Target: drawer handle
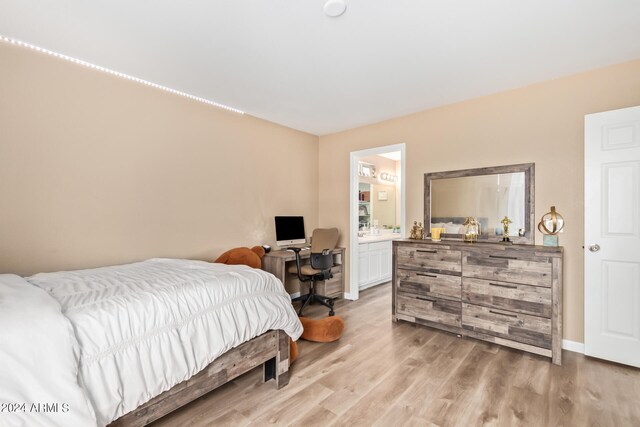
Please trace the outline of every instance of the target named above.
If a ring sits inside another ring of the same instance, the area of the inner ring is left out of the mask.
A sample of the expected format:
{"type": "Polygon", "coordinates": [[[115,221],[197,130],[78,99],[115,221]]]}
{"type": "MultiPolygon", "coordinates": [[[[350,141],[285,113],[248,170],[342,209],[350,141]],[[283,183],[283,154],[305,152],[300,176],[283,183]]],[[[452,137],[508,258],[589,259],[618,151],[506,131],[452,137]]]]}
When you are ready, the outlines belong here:
{"type": "Polygon", "coordinates": [[[425,250],[417,249],[416,252],[429,253],[437,253],[437,250],[425,250]]]}
{"type": "Polygon", "coordinates": [[[490,281],[489,285],[493,286],[507,288],[512,289],[516,289],[519,287],[516,285],[508,285],[504,284],[492,283],[490,281]]]}
{"type": "Polygon", "coordinates": [[[501,315],[509,317],[516,318],[519,316],[511,314],[510,314],[499,312],[493,310],[489,310],[489,312],[494,314],[501,315]]]}
{"type": "Polygon", "coordinates": [[[506,259],[511,260],[517,260],[520,258],[516,257],[509,256],[493,255],[489,255],[490,258],[506,259]]]}
{"type": "Polygon", "coordinates": [[[421,276],[433,278],[437,278],[438,277],[437,275],[421,273],[416,273],[417,276],[421,276]]]}
{"type": "Polygon", "coordinates": [[[424,297],[416,296],[415,298],[419,300],[432,302],[436,302],[436,299],[434,298],[424,297]]]}

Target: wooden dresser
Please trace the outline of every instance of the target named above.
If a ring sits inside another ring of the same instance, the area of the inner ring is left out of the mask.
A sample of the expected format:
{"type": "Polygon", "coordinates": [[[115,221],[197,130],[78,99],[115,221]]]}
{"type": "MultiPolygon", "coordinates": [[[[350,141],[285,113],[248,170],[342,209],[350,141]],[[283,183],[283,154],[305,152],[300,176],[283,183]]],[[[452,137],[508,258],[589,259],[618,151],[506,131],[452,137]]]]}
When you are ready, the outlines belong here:
{"type": "Polygon", "coordinates": [[[407,239],[393,241],[393,319],[412,322],[550,357],[554,364],[561,364],[563,248],[551,247],[494,243],[466,243],[458,241],[444,241],[436,243],[428,240],[414,240],[407,239]]]}

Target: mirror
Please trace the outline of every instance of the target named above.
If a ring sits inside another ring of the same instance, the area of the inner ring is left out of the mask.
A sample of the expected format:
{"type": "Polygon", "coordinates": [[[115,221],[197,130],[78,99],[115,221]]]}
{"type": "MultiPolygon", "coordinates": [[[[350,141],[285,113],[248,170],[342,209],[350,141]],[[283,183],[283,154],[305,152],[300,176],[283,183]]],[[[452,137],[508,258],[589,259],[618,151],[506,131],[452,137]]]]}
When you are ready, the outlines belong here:
{"type": "Polygon", "coordinates": [[[374,184],[367,182],[359,182],[359,230],[369,230],[372,225],[377,224],[380,229],[395,228],[398,205],[396,198],[396,188],[394,185],[374,184]]]}
{"type": "Polygon", "coordinates": [[[506,216],[513,222],[509,224],[509,239],[515,243],[534,244],[534,164],[525,164],[432,173],[425,174],[425,207],[424,216],[425,232],[430,236],[431,227],[444,228],[444,238],[463,238],[463,230],[462,225],[467,217],[475,217],[480,224],[479,241],[503,241],[503,225],[500,221],[506,216]]]}
{"type": "Polygon", "coordinates": [[[380,228],[393,228],[396,224],[396,189],[394,185],[388,185],[374,184],[372,187],[372,219],[378,223],[380,228]]]}

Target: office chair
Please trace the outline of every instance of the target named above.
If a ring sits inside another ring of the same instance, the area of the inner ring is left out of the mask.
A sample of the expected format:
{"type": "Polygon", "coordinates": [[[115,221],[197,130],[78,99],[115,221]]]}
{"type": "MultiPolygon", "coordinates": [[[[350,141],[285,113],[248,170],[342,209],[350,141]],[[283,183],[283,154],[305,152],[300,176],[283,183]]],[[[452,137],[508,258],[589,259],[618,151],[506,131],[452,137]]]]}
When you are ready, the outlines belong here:
{"type": "Polygon", "coordinates": [[[296,265],[290,268],[288,272],[296,273],[300,282],[309,282],[309,293],[301,297],[302,305],[298,313],[299,317],[303,315],[303,310],[310,304],[318,302],[330,309],[329,316],[333,316],[335,313],[333,309],[333,299],[316,293],[315,286],[315,281],[324,281],[333,277],[331,270],[333,266],[333,251],[338,243],[339,233],[337,227],[329,229],[314,229],[312,236],[310,259],[310,264],[306,265],[301,265],[300,260],[300,254],[301,248],[290,248],[296,253],[296,265]]]}

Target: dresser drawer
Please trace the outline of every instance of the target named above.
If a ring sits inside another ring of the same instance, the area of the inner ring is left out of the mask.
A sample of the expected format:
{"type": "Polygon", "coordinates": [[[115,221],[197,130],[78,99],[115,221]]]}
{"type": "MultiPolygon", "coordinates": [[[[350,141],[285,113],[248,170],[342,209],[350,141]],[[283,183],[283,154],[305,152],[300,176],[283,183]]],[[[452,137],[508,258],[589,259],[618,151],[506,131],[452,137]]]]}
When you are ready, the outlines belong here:
{"type": "Polygon", "coordinates": [[[396,297],[396,310],[398,313],[422,319],[441,324],[459,327],[461,326],[461,302],[440,298],[402,293],[398,293],[396,297]]]}
{"type": "Polygon", "coordinates": [[[462,300],[469,303],[526,314],[550,318],[552,311],[552,301],[551,288],[493,281],[465,277],[462,280],[462,300]]]}
{"type": "Polygon", "coordinates": [[[507,310],[484,307],[462,302],[462,328],[510,340],[528,344],[543,348],[550,349],[552,342],[551,319],[519,313],[512,312],[507,310]]]}
{"type": "MultiPolygon", "coordinates": [[[[328,280],[316,282],[316,291],[318,294],[332,298],[342,298],[343,296],[342,265],[336,265],[330,269],[334,277],[328,280]]],[[[308,293],[309,282],[305,282],[300,284],[302,294],[308,293]]]]}
{"type": "Polygon", "coordinates": [[[461,275],[461,251],[457,250],[443,249],[435,245],[423,245],[413,244],[415,245],[397,246],[397,261],[398,267],[402,268],[417,269],[430,272],[457,275],[461,275]]]}
{"type": "Polygon", "coordinates": [[[397,282],[397,293],[406,293],[418,295],[438,297],[446,299],[460,300],[461,296],[461,276],[456,276],[402,269],[398,269],[396,278],[397,282]]]}
{"type": "Polygon", "coordinates": [[[333,298],[337,298],[342,297],[343,292],[342,279],[342,273],[334,273],[332,278],[324,282],[324,291],[323,295],[329,297],[333,298]]]}
{"type": "Polygon", "coordinates": [[[463,276],[539,286],[551,287],[552,281],[552,265],[550,259],[544,256],[537,256],[524,250],[506,249],[507,250],[492,251],[464,250],[462,254],[462,268],[463,276]]]}

